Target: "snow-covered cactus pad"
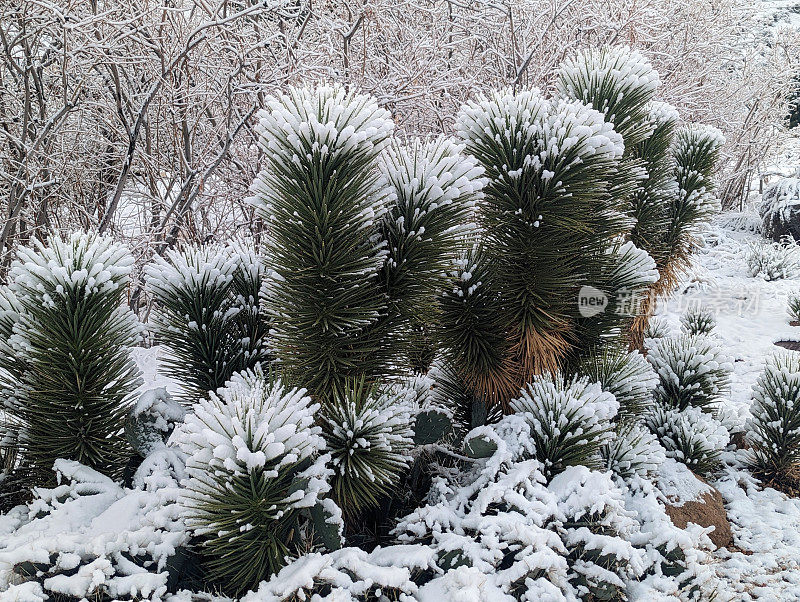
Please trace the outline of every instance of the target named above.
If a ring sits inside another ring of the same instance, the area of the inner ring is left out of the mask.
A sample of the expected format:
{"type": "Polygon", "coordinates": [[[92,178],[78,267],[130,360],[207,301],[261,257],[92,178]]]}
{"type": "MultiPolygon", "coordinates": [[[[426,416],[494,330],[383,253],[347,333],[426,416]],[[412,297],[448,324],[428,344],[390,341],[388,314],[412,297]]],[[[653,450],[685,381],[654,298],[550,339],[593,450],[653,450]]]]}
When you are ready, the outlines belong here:
{"type": "Polygon", "coordinates": [[[654,340],[648,351],[647,358],[654,368],[659,378],[659,382],[654,392],[655,401],[663,407],[684,410],[690,407],[696,407],[708,412],[715,411],[721,396],[728,389],[732,365],[721,349],[718,342],[706,335],[681,335],[679,336],[654,340]]]}
{"type": "Polygon", "coordinates": [[[235,372],[252,367],[266,356],[266,330],[259,322],[258,301],[259,279],[264,270],[261,259],[254,250],[242,245],[227,247],[206,245],[168,251],[165,257],[158,256],[146,267],[147,285],[154,298],[154,328],[169,353],[163,363],[168,373],[181,384],[184,401],[191,401],[222,386],[235,372]]]}
{"type": "Polygon", "coordinates": [[[713,312],[708,309],[701,307],[689,309],[681,318],[681,324],[684,330],[690,335],[709,335],[716,325],[716,319],[713,312]]]}
{"type": "Polygon", "coordinates": [[[768,360],[764,371],[759,377],[753,388],[753,402],[750,410],[752,417],[748,423],[748,438],[752,445],[751,462],[754,468],[767,478],[795,478],[800,467],[800,360],[792,355],[777,355],[768,360]]]}
{"type": "Polygon", "coordinates": [[[603,445],[600,450],[603,466],[625,480],[636,474],[644,477],[657,471],[660,465],[664,462],[665,452],[655,436],[636,422],[621,423],[617,429],[613,440],[603,445]]]}
{"type": "Polygon", "coordinates": [[[237,374],[227,386],[197,403],[182,425],[174,432],[172,440],[187,454],[186,471],[188,477],[183,503],[186,509],[187,524],[202,541],[209,577],[228,591],[238,593],[254,587],[263,579],[282,567],[298,533],[299,510],[314,507],[329,488],[330,471],[326,465],[331,456],[321,454],[325,447],[320,428],[314,425],[314,414],[318,408],[303,389],[287,389],[277,380],[258,370],[237,374]]]}
{"type": "Polygon", "coordinates": [[[332,459],[331,465],[334,472],[331,483],[333,497],[346,514],[355,514],[375,506],[398,485],[400,475],[407,466],[413,441],[412,416],[413,406],[394,391],[379,392],[362,384],[350,388],[323,409],[323,431],[332,459]]]}
{"type": "Polygon", "coordinates": [[[646,425],[658,439],[665,452],[666,457],[671,458],[683,463],[697,474],[704,475],[717,468],[720,454],[728,444],[730,436],[726,428],[712,416],[698,408],[691,406],[682,411],[657,406],[646,418],[646,425]]]}
{"type": "Polygon", "coordinates": [[[149,600],[158,602],[166,598],[167,590],[175,587],[187,554],[181,548],[189,539],[179,503],[180,490],[175,480],[163,475],[161,488],[124,489],[105,476],[74,461],[58,460],[55,465],[60,484],[52,489],[38,488],[28,506],[17,507],[3,518],[15,528],[0,537],[0,590],[2,599],[41,601],[46,599],[73,600],[149,600]]]}
{"type": "Polygon", "coordinates": [[[82,233],[74,233],[65,238],[56,235],[33,247],[20,249],[9,273],[9,284],[3,295],[0,364],[3,388],[7,394],[6,415],[7,425],[19,447],[21,465],[31,480],[53,481],[52,463],[59,458],[77,460],[107,474],[117,474],[128,449],[120,430],[132,393],[139,384],[137,368],[130,355],[130,350],[139,340],[140,325],[125,303],[126,288],[134,260],[128,250],[110,238],[82,233]]]}
{"type": "Polygon", "coordinates": [[[554,477],[548,488],[556,496],[560,514],[558,531],[568,552],[569,571],[568,578],[578,597],[582,600],[626,600],[627,582],[641,576],[645,567],[644,553],[636,548],[626,539],[639,528],[631,513],[625,511],[622,491],[616,487],[608,474],[592,471],[583,466],[575,466],[554,477]]]}
{"type": "Polygon", "coordinates": [[[627,146],[639,143],[651,132],[648,103],[652,100],[660,84],[659,76],[647,59],[638,52],[622,45],[614,47],[589,48],[564,61],[558,72],[557,88],[562,95],[587,103],[605,114],[606,118],[623,137],[627,146]]]}
{"type": "Polygon", "coordinates": [[[273,277],[265,292],[266,312],[274,321],[271,330],[271,342],[292,377],[322,399],[349,377],[381,375],[386,369],[391,350],[384,340],[387,334],[377,323],[387,312],[385,291],[380,288],[379,273],[386,261],[386,249],[377,228],[395,195],[379,168],[379,155],[389,145],[394,122],[374,97],[348,92],[341,86],[320,86],[315,89],[293,87],[285,94],[266,98],[266,108],[259,113],[258,142],[264,152],[265,167],[252,185],[253,203],[268,225],[267,245],[273,277]]]}
{"type": "Polygon", "coordinates": [[[609,346],[598,349],[582,360],[578,371],[594,382],[599,382],[603,390],[612,394],[619,405],[617,419],[623,421],[636,418],[653,404],[653,390],[659,381],[652,367],[640,352],[629,352],[609,346]]]}
{"type": "Polygon", "coordinates": [[[599,448],[613,437],[611,423],[618,411],[618,403],[612,394],[602,390],[600,383],[591,383],[587,377],[567,379],[560,375],[546,374],[537,377],[522,390],[519,398],[512,400],[511,407],[521,417],[530,424],[530,437],[536,450],[535,456],[542,464],[544,473],[549,479],[570,466],[581,464],[596,465],[599,448]]]}

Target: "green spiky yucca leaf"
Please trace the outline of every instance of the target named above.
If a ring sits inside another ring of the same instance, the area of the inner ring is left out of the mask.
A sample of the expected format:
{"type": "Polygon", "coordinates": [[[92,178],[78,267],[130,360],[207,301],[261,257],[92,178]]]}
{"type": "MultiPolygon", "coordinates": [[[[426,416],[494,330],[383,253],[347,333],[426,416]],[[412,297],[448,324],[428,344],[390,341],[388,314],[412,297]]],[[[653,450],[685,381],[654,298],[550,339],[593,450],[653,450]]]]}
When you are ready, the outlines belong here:
{"type": "Polygon", "coordinates": [[[672,458],[685,464],[696,474],[705,475],[713,471],[719,466],[721,453],[728,444],[730,436],[725,427],[711,415],[696,407],[689,407],[684,410],[670,409],[657,405],[645,419],[645,424],[658,439],[665,452],[666,457],[672,458]]]}
{"type": "Polygon", "coordinates": [[[393,195],[378,167],[378,156],[389,145],[393,124],[387,111],[379,108],[373,97],[348,92],[342,87],[319,86],[316,90],[293,88],[286,94],[268,98],[258,125],[259,143],[265,152],[265,167],[253,184],[254,203],[269,227],[268,252],[274,277],[264,293],[268,314],[273,318],[272,341],[291,378],[309,388],[313,394],[325,397],[345,380],[363,374],[374,378],[387,370],[390,354],[385,341],[385,329],[376,326],[387,313],[387,299],[377,276],[386,259],[386,251],[377,234],[377,224],[386,212],[393,195]]]}
{"type": "Polygon", "coordinates": [[[313,416],[319,408],[302,389],[287,389],[272,373],[266,374],[258,368],[235,376],[227,386],[199,401],[172,438],[187,456],[186,471],[188,477],[182,503],[185,508],[187,525],[200,540],[208,579],[233,596],[251,589],[284,566],[286,557],[302,544],[299,529],[302,510],[312,508],[329,489],[330,470],[325,466],[331,457],[323,454],[325,443],[313,416]]]}
{"type": "Polygon", "coordinates": [[[800,466],[800,360],[792,355],[777,355],[767,360],[765,370],[759,377],[753,389],[752,417],[748,424],[748,438],[752,445],[749,461],[753,469],[769,480],[788,478],[796,483],[800,466]]]}
{"type": "Polygon", "coordinates": [[[409,460],[408,454],[413,444],[412,417],[412,406],[405,401],[402,392],[389,390],[380,391],[374,386],[365,385],[364,380],[347,383],[322,409],[322,429],[332,460],[333,475],[331,480],[332,496],[347,516],[355,516],[368,509],[376,507],[398,485],[402,472],[407,468],[409,460]]]}
{"type": "Polygon", "coordinates": [[[234,373],[252,367],[268,358],[266,339],[268,325],[259,307],[259,292],[265,271],[263,261],[254,249],[241,244],[227,247],[214,245],[192,246],[182,250],[169,250],[164,257],[157,257],[146,267],[147,285],[154,299],[153,329],[168,352],[162,363],[167,372],[181,385],[183,402],[191,402],[224,385],[234,373]]]}
{"type": "Polygon", "coordinates": [[[76,233],[64,239],[54,236],[32,248],[21,248],[10,272],[10,283],[3,295],[2,319],[6,335],[2,342],[3,385],[9,402],[6,408],[8,424],[27,471],[26,481],[46,485],[54,480],[53,463],[58,457],[75,460],[111,476],[118,474],[129,451],[121,427],[133,392],[139,384],[138,371],[129,350],[138,342],[140,327],[135,317],[126,307],[126,287],[134,260],[127,250],[106,237],[76,233]]]}
{"type": "Polygon", "coordinates": [[[716,325],[716,320],[713,312],[706,308],[700,307],[695,307],[687,311],[681,318],[681,324],[685,331],[691,335],[703,335],[710,334],[716,325]]]}

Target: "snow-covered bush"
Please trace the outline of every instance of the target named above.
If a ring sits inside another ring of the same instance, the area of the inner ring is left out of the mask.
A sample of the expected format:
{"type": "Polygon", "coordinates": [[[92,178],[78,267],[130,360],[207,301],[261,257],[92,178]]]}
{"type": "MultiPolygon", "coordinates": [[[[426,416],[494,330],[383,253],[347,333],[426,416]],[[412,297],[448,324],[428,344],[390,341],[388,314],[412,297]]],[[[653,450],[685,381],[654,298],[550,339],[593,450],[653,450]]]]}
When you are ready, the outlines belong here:
{"type": "Polygon", "coordinates": [[[794,241],[771,242],[765,241],[761,241],[750,244],[746,257],[748,273],[751,277],[758,277],[768,281],[773,281],[783,279],[791,279],[800,277],[800,249],[794,241]]]}
{"type": "Polygon", "coordinates": [[[580,464],[597,465],[599,448],[613,437],[612,421],[618,412],[618,404],[612,393],[603,391],[599,383],[591,383],[587,377],[577,377],[567,380],[563,376],[548,374],[536,377],[521,392],[520,397],[511,401],[511,408],[522,418],[530,424],[530,438],[535,448],[535,457],[541,462],[543,474],[550,478],[569,467],[580,464]]]}
{"type": "Polygon", "coordinates": [[[665,453],[657,438],[639,424],[634,422],[620,424],[617,429],[613,440],[604,444],[600,449],[603,467],[611,471],[624,479],[629,478],[635,474],[645,477],[649,474],[656,472],[665,459],[665,453]]]}
{"type": "Polygon", "coordinates": [[[750,410],[752,417],[748,422],[747,435],[752,447],[750,460],[753,468],[768,479],[795,478],[800,467],[800,360],[792,355],[779,355],[770,358],[753,388],[753,402],[750,410]]]}
{"type": "Polygon", "coordinates": [[[788,297],[787,311],[792,321],[800,322],[800,291],[790,293],[788,297]]]}
{"type": "Polygon", "coordinates": [[[257,586],[260,581],[281,568],[291,550],[303,541],[301,531],[302,513],[323,504],[321,498],[329,489],[329,455],[322,455],[325,446],[320,427],[314,425],[314,414],[319,409],[301,389],[287,389],[280,382],[258,370],[236,374],[227,386],[199,401],[171,438],[187,454],[185,491],[182,502],[185,508],[187,525],[200,539],[209,579],[231,593],[240,593],[257,586]]]}
{"type": "Polygon", "coordinates": [[[688,407],[683,410],[656,407],[645,419],[647,427],[658,439],[665,452],[666,457],[672,458],[685,464],[695,473],[704,475],[712,471],[718,466],[720,454],[728,444],[730,437],[726,428],[712,416],[696,407],[688,407]]]}
{"type": "Polygon", "coordinates": [[[140,329],[137,320],[125,305],[125,292],[134,259],[127,250],[107,237],[76,233],[64,238],[53,236],[46,243],[20,249],[9,273],[10,284],[3,294],[0,323],[0,370],[6,403],[3,411],[6,425],[19,452],[19,468],[29,481],[53,483],[53,462],[60,457],[75,460],[109,475],[119,474],[129,449],[120,431],[133,392],[138,385],[138,370],[130,355],[130,348],[137,343],[140,329]]]}
{"type": "Polygon", "coordinates": [[[213,245],[191,246],[183,250],[169,250],[164,257],[158,256],[146,267],[147,285],[154,299],[153,325],[160,342],[166,346],[168,353],[162,363],[167,373],[181,385],[184,401],[190,402],[224,385],[234,373],[251,367],[268,357],[266,345],[267,327],[259,309],[259,292],[265,271],[263,261],[252,248],[240,244],[227,247],[213,245]]]}
{"type": "Polygon", "coordinates": [[[52,489],[38,488],[28,506],[17,507],[4,517],[6,528],[11,522],[13,530],[0,535],[0,589],[3,598],[34,601],[53,600],[163,600],[167,592],[175,588],[187,566],[188,558],[185,546],[189,539],[179,502],[180,492],[176,475],[162,470],[156,487],[153,480],[135,489],[124,489],[105,476],[74,461],[58,460],[55,465],[60,484],[52,489]]]}
{"type": "Polygon", "coordinates": [[[183,422],[186,413],[185,409],[170,396],[164,387],[146,391],[142,394],[137,402],[129,412],[124,426],[126,437],[132,448],[143,458],[166,445],[167,440],[177,425],[183,422]]]}
{"type": "Polygon", "coordinates": [[[593,382],[599,382],[603,390],[612,394],[619,405],[617,419],[622,421],[638,417],[653,404],[653,390],[659,381],[653,369],[642,354],[638,352],[630,352],[609,346],[605,346],[585,357],[579,366],[579,373],[586,376],[593,382]]]}
{"type": "Polygon", "coordinates": [[[398,485],[400,475],[409,464],[409,451],[413,444],[412,415],[414,408],[392,390],[381,392],[360,382],[349,387],[338,397],[331,401],[323,413],[322,426],[323,434],[331,456],[333,473],[331,484],[333,498],[347,515],[355,515],[367,508],[374,507],[398,485]]]}
{"type": "Polygon", "coordinates": [[[477,428],[467,439],[483,438],[492,443],[494,451],[467,472],[452,479],[436,478],[428,503],[400,521],[395,532],[401,541],[426,543],[436,552],[436,564],[446,574],[426,585],[423,591],[476,591],[477,599],[488,599],[543,600],[570,600],[612,591],[622,600],[626,582],[639,576],[644,569],[644,556],[626,540],[638,527],[624,508],[621,492],[606,474],[591,471],[583,466],[568,467],[547,486],[542,464],[536,458],[536,447],[531,436],[532,426],[522,415],[508,415],[496,425],[477,428]]]}
{"type": "Polygon", "coordinates": [[[681,324],[684,330],[690,335],[709,335],[716,325],[716,318],[710,310],[700,307],[689,309],[681,318],[681,324]]]}
{"type": "Polygon", "coordinates": [[[715,340],[705,335],[681,335],[679,336],[654,340],[648,351],[647,358],[657,373],[659,380],[654,392],[655,401],[664,408],[674,408],[678,410],[684,410],[690,407],[696,407],[708,412],[714,412],[721,396],[728,388],[732,366],[715,340]]]}

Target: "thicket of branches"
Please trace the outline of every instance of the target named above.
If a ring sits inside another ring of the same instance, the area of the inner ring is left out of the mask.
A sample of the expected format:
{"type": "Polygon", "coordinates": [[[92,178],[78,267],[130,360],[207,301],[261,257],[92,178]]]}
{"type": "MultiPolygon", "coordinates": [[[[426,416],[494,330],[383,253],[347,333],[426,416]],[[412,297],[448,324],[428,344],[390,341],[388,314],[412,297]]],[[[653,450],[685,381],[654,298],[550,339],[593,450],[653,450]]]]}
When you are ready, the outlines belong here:
{"type": "MultiPolygon", "coordinates": [[[[26,0],[0,4],[0,196],[4,218],[0,226],[0,257],[4,273],[17,246],[52,229],[89,228],[125,238],[137,257],[144,259],[184,240],[224,239],[235,230],[261,228],[247,202],[248,186],[264,164],[255,140],[255,113],[268,93],[291,84],[335,80],[376,95],[403,132],[423,133],[451,132],[459,107],[477,91],[508,86],[551,86],[554,67],[577,48],[603,44],[628,44],[644,52],[665,80],[665,100],[677,106],[683,119],[717,125],[728,137],[722,164],[721,196],[728,206],[739,203],[752,173],[779,133],[774,126],[786,116],[795,56],[800,50],[789,32],[753,35],[754,24],[741,0],[649,0],[639,1],[511,0],[488,2],[386,0],[317,2],[306,0],[267,0],[254,5],[248,0],[26,0]]],[[[136,306],[143,278],[132,289],[136,306]]]]}

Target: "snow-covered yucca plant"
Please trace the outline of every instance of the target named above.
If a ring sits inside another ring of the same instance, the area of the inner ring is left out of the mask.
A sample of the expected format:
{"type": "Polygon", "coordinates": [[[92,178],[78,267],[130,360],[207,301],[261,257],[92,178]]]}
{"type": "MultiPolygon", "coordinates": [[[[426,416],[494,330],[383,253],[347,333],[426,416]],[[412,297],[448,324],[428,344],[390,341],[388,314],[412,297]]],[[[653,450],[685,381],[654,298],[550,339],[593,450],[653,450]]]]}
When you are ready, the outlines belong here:
{"type": "Polygon", "coordinates": [[[621,423],[617,429],[613,440],[603,445],[600,449],[600,453],[603,463],[603,467],[625,479],[629,478],[636,474],[645,477],[649,474],[656,472],[665,459],[664,450],[654,435],[635,422],[621,423]]]}
{"type": "Polygon", "coordinates": [[[663,407],[684,410],[690,407],[695,407],[707,412],[714,412],[722,395],[728,388],[732,366],[717,342],[706,335],[681,335],[679,336],[654,340],[648,351],[647,358],[657,373],[659,381],[654,391],[654,397],[657,403],[663,407]]]}
{"type": "Polygon", "coordinates": [[[696,407],[689,407],[682,411],[660,407],[656,407],[645,419],[646,425],[657,438],[664,449],[666,457],[672,458],[685,464],[694,472],[701,475],[707,474],[718,467],[720,453],[728,444],[730,437],[726,428],[712,416],[696,407]]]}
{"type": "Polygon", "coordinates": [[[579,373],[586,376],[593,382],[599,382],[603,390],[612,394],[619,405],[617,419],[623,421],[634,419],[639,416],[653,404],[653,391],[658,381],[655,372],[643,355],[637,351],[631,352],[609,346],[594,350],[584,358],[579,366],[579,373]]]}
{"type": "MultiPolygon", "coordinates": [[[[443,343],[449,363],[482,399],[507,404],[531,375],[545,369],[556,370],[576,345],[591,345],[597,324],[580,320],[575,301],[575,290],[587,282],[601,289],[618,278],[631,276],[627,270],[616,269],[630,259],[629,247],[616,249],[616,243],[633,223],[623,214],[615,178],[622,178],[620,161],[624,148],[623,139],[601,113],[577,100],[549,99],[535,90],[497,91],[469,102],[458,115],[456,127],[468,150],[486,170],[487,183],[476,219],[481,227],[479,245],[456,269],[458,281],[443,301],[443,343]]],[[[644,283],[632,282],[631,291],[644,283]]]]}
{"type": "Polygon", "coordinates": [[[643,336],[644,339],[659,339],[668,337],[672,333],[668,323],[664,319],[657,316],[648,316],[647,325],[644,329],[643,336]]]}
{"type": "Polygon", "coordinates": [[[576,377],[568,380],[559,374],[548,373],[535,377],[521,392],[520,397],[511,401],[511,408],[530,424],[530,435],[536,450],[536,457],[542,464],[545,475],[550,478],[568,467],[581,464],[592,466],[598,463],[597,453],[601,446],[613,438],[612,421],[618,412],[618,403],[611,393],[603,391],[599,383],[591,383],[587,377],[576,377]]]}
{"type": "Polygon", "coordinates": [[[681,318],[681,324],[684,330],[690,335],[709,335],[716,325],[716,319],[713,312],[705,308],[699,307],[689,309],[681,318]]]}
{"type": "Polygon", "coordinates": [[[329,489],[329,455],[322,455],[326,445],[313,416],[319,408],[302,389],[288,389],[270,375],[258,370],[236,374],[227,386],[199,401],[171,438],[187,455],[184,503],[187,524],[200,539],[209,579],[234,595],[257,586],[260,581],[281,568],[294,546],[301,546],[299,523],[301,510],[313,507],[329,489]]]}
{"type": "Polygon", "coordinates": [[[759,377],[753,388],[753,402],[750,409],[752,417],[748,423],[747,434],[752,446],[751,455],[751,463],[754,469],[770,480],[791,477],[797,479],[797,472],[800,467],[800,359],[792,355],[778,355],[768,359],[764,372],[759,377]]]}
{"type": "Polygon", "coordinates": [[[274,276],[265,290],[265,306],[274,321],[271,334],[276,351],[290,377],[321,398],[329,399],[348,380],[364,378],[370,383],[402,369],[430,331],[447,265],[463,251],[465,229],[482,185],[481,168],[460,153],[462,147],[442,138],[426,143],[415,141],[406,146],[392,143],[393,121],[374,97],[348,92],[341,86],[321,86],[315,89],[293,88],[285,94],[267,99],[267,108],[260,113],[259,142],[265,153],[266,166],[253,184],[254,204],[268,225],[267,247],[274,276]]]}
{"type": "Polygon", "coordinates": [[[795,322],[800,322],[800,292],[791,292],[788,297],[788,301],[787,310],[791,320],[795,322]]]}
{"type": "Polygon", "coordinates": [[[322,430],[332,458],[333,475],[331,482],[333,498],[347,515],[356,515],[366,509],[374,507],[398,485],[402,472],[407,468],[413,440],[411,408],[401,396],[393,395],[391,390],[382,393],[360,381],[349,386],[328,405],[323,413],[322,430]]]}
{"type": "Polygon", "coordinates": [[[3,293],[0,341],[0,365],[6,398],[5,415],[12,438],[19,447],[21,464],[32,482],[53,482],[53,462],[59,458],[75,460],[108,475],[117,475],[129,450],[120,430],[133,393],[139,383],[138,370],[129,352],[138,341],[140,328],[135,317],[126,305],[126,287],[134,260],[128,250],[108,238],[75,232],[66,238],[54,236],[34,247],[20,249],[9,273],[10,283],[3,293]]]}
{"type": "Polygon", "coordinates": [[[154,328],[160,343],[166,346],[168,353],[162,362],[166,372],[181,385],[184,401],[192,401],[224,385],[235,372],[246,369],[267,358],[266,343],[267,325],[259,310],[259,291],[265,271],[263,261],[252,248],[240,244],[224,247],[215,245],[191,246],[183,250],[169,250],[164,257],[157,256],[146,268],[147,284],[154,300],[154,328]]]}
{"type": "Polygon", "coordinates": [[[800,249],[793,240],[784,240],[780,242],[760,241],[750,244],[747,253],[746,258],[748,273],[751,277],[758,277],[768,281],[796,278],[800,276],[800,249]]]}

